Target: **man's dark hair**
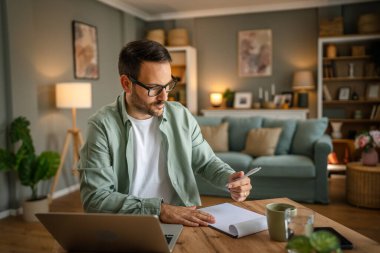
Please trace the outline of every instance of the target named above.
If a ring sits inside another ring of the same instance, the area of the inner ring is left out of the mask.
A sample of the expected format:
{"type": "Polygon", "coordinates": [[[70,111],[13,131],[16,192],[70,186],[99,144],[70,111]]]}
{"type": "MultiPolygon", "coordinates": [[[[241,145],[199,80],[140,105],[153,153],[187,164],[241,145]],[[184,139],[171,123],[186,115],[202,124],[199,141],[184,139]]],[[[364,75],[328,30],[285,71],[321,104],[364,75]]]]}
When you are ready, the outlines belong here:
{"type": "Polygon", "coordinates": [[[119,75],[126,75],[133,78],[137,79],[139,74],[142,62],[146,61],[153,62],[171,62],[171,57],[169,53],[166,48],[159,43],[154,41],[146,40],[139,40],[128,43],[122,50],[119,55],[118,70],[119,68],[119,75]]]}

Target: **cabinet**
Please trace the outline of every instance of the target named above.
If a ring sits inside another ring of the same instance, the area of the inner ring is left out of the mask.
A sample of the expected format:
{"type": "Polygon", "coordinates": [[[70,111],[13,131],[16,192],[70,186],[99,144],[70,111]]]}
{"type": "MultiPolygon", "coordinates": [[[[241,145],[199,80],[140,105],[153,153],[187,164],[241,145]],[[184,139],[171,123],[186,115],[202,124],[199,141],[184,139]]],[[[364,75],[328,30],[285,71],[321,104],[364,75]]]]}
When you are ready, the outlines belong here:
{"type": "Polygon", "coordinates": [[[197,114],[198,109],[197,104],[197,68],[196,51],[194,47],[188,46],[183,47],[167,47],[168,50],[172,58],[171,69],[172,67],[172,75],[180,79],[180,80],[175,88],[169,95],[169,101],[178,101],[189,109],[193,114],[197,114]]]}
{"type": "MultiPolygon", "coordinates": [[[[357,133],[372,128],[378,128],[380,124],[380,113],[377,117],[372,113],[377,106],[380,112],[380,77],[376,70],[376,66],[374,62],[374,51],[379,49],[380,35],[353,35],[351,36],[330,37],[320,38],[318,42],[318,117],[328,117],[330,122],[338,122],[342,123],[341,130],[342,134],[342,138],[354,138],[357,133]]],[[[331,132],[330,126],[327,132],[331,132]]]]}
{"type": "Polygon", "coordinates": [[[224,117],[228,116],[233,117],[246,117],[259,116],[268,118],[281,119],[294,119],[305,120],[309,111],[306,109],[204,109],[200,111],[204,116],[219,117],[224,117]]]}

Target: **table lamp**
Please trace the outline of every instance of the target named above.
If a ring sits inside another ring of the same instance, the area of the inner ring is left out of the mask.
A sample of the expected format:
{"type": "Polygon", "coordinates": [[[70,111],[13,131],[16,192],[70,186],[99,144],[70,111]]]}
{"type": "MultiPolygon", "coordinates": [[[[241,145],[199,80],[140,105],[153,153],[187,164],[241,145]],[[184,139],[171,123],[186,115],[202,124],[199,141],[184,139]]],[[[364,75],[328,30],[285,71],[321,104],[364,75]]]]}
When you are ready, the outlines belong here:
{"type": "Polygon", "coordinates": [[[211,93],[210,96],[210,102],[213,107],[220,107],[223,101],[223,97],[222,93],[211,93]]]}
{"type": "Polygon", "coordinates": [[[58,169],[51,187],[50,193],[51,197],[55,190],[56,184],[58,183],[61,172],[68,150],[71,140],[73,140],[73,164],[72,171],[75,172],[77,163],[79,159],[79,150],[83,143],[83,138],[79,128],[77,128],[76,123],[76,108],[91,108],[92,102],[91,83],[77,82],[68,82],[66,83],[57,83],[55,91],[56,91],[56,104],[57,108],[72,109],[72,128],[68,129],[66,135],[64,143],[63,150],[61,154],[61,160],[58,169]]]}
{"type": "Polygon", "coordinates": [[[298,92],[298,107],[305,108],[309,107],[308,106],[308,91],[313,90],[314,90],[314,80],[312,71],[307,70],[303,70],[301,71],[297,71],[294,73],[293,82],[293,90],[297,92],[298,92]]]}

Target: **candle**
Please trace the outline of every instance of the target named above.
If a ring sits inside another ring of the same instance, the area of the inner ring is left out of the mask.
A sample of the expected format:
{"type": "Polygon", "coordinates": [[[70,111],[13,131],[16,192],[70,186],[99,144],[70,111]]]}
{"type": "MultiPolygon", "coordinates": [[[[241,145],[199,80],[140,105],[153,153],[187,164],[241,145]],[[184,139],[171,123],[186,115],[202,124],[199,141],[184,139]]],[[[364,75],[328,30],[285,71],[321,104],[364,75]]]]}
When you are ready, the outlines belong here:
{"type": "Polygon", "coordinates": [[[263,97],[263,91],[261,87],[259,89],[259,99],[262,99],[263,97]]]}
{"type": "Polygon", "coordinates": [[[269,95],[267,90],[265,90],[265,102],[268,102],[268,99],[269,95]]]}
{"type": "Polygon", "coordinates": [[[275,94],[275,84],[272,84],[271,89],[271,93],[273,97],[275,94]]]}

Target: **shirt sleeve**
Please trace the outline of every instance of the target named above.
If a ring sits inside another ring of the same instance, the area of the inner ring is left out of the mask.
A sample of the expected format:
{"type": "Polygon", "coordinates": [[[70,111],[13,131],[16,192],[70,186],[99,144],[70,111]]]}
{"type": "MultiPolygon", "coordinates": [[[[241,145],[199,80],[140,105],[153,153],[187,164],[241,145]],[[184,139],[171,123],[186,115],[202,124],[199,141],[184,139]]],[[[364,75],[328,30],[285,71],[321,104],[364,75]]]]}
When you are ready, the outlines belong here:
{"type": "Polygon", "coordinates": [[[164,201],[160,198],[140,198],[130,195],[121,193],[117,191],[117,177],[112,166],[112,161],[107,138],[106,131],[102,129],[102,125],[90,120],[88,128],[87,140],[80,152],[80,160],[78,169],[80,173],[80,189],[83,206],[86,212],[120,213],[141,214],[148,214],[159,215],[162,201],[164,201]]]}
{"type": "Polygon", "coordinates": [[[190,124],[192,143],[192,166],[195,172],[202,177],[216,186],[224,189],[226,183],[228,182],[228,177],[235,172],[231,167],[216,156],[211,148],[207,142],[203,137],[199,126],[195,119],[191,116],[190,124]]]}

